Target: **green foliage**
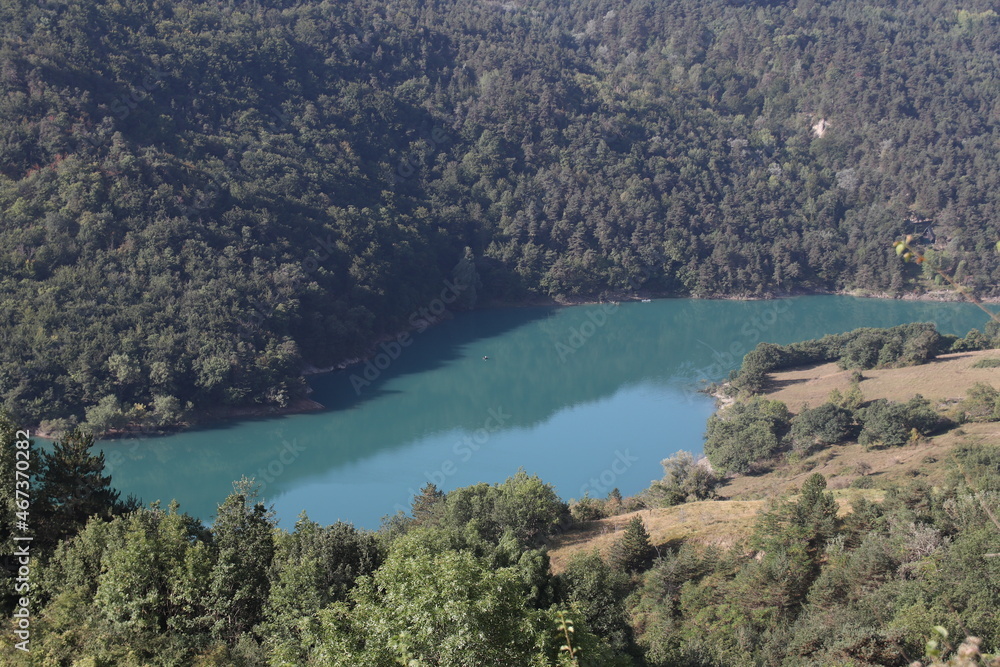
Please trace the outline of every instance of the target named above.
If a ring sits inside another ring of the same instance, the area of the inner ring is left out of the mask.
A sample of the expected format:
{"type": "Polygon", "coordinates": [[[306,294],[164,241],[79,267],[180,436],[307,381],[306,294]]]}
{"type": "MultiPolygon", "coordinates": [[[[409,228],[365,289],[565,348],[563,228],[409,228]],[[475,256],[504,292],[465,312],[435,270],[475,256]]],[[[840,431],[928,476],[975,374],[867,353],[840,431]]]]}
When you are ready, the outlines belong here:
{"type": "Polygon", "coordinates": [[[178,513],[175,505],[165,512],[155,505],[106,522],[94,517],[74,539],[62,543],[38,574],[38,593],[48,602],[39,618],[43,627],[32,646],[32,652],[52,660],[74,661],[86,655],[97,664],[136,664],[167,665],[190,661],[197,652],[213,644],[207,633],[205,600],[213,557],[202,529],[190,517],[178,513]]]}
{"type": "Polygon", "coordinates": [[[311,657],[316,663],[357,667],[404,663],[431,664],[457,667],[504,664],[541,665],[546,661],[546,636],[550,631],[547,614],[532,610],[524,603],[519,575],[511,568],[493,568],[468,552],[446,550],[440,554],[428,551],[424,545],[406,535],[395,542],[385,563],[370,577],[362,578],[353,594],[353,609],[339,602],[321,612],[318,636],[311,657]]]}
{"type": "Polygon", "coordinates": [[[605,639],[614,650],[621,653],[633,653],[636,649],[625,601],[631,591],[631,580],[624,569],[611,566],[602,559],[598,552],[574,556],[558,579],[563,593],[563,598],[579,610],[587,624],[597,635],[605,639]]]}
{"type": "Polygon", "coordinates": [[[76,429],[65,434],[53,444],[51,452],[37,451],[37,468],[36,487],[33,493],[34,524],[37,528],[37,547],[43,551],[51,550],[62,539],[70,537],[84,527],[92,516],[107,520],[113,515],[123,513],[135,507],[137,503],[133,498],[126,502],[119,501],[120,494],[111,487],[111,477],[104,475],[104,452],[93,453],[94,437],[76,429]]]}
{"type": "Polygon", "coordinates": [[[912,323],[884,329],[862,328],[842,334],[828,335],[821,338],[782,346],[770,343],[761,343],[744,357],[741,367],[732,380],[733,387],[753,393],[762,391],[767,373],[787,368],[836,361],[842,368],[862,370],[879,367],[915,365],[925,362],[951,347],[952,343],[938,332],[932,323],[912,323]]]}
{"type": "Polygon", "coordinates": [[[918,395],[905,403],[890,402],[885,399],[878,399],[869,403],[858,411],[858,418],[862,425],[861,431],[858,437],[858,442],[867,448],[889,447],[900,446],[909,442],[914,431],[921,436],[931,434],[941,427],[942,419],[930,406],[930,402],[918,395]]]}
{"type": "Polygon", "coordinates": [[[982,359],[973,364],[972,368],[993,368],[1000,367],[1000,359],[996,358],[989,358],[985,359],[982,359]]]}
{"type": "Polygon", "coordinates": [[[790,434],[795,450],[807,453],[815,447],[824,447],[841,442],[849,438],[854,430],[854,417],[851,411],[829,402],[813,409],[805,408],[792,418],[790,434]]]}
{"type": "Polygon", "coordinates": [[[649,567],[656,553],[644,524],[640,516],[636,515],[627,523],[622,535],[612,546],[610,560],[612,567],[623,572],[641,572],[649,567]]]}
{"type": "Polygon", "coordinates": [[[570,512],[573,519],[578,522],[584,522],[596,520],[604,518],[608,516],[605,501],[598,499],[592,498],[588,495],[586,495],[570,506],[570,512]]]}
{"type": "Polygon", "coordinates": [[[527,545],[537,545],[557,527],[569,513],[568,507],[555,493],[551,485],[545,484],[537,477],[521,470],[501,484],[489,485],[483,483],[454,490],[446,495],[443,514],[437,525],[463,530],[471,524],[483,540],[496,541],[508,530],[520,542],[527,545]]]}
{"type": "Polygon", "coordinates": [[[709,418],[704,450],[714,469],[726,472],[746,473],[754,469],[755,465],[773,456],[781,446],[790,426],[790,414],[784,403],[756,396],[747,401],[738,401],[709,418]]]}
{"type": "MultiPolygon", "coordinates": [[[[480,503],[486,522],[474,513],[466,526],[446,524],[446,513],[387,541],[345,524],[322,527],[302,516],[291,533],[280,531],[245,482],[223,504],[211,529],[171,508],[152,507],[104,519],[97,515],[35,565],[32,655],[26,664],[217,665],[538,665],[610,666],[696,664],[906,664],[913,655],[954,662],[959,658],[941,638],[936,647],[927,647],[927,628],[935,625],[980,636],[983,646],[998,646],[1000,593],[987,583],[1000,579],[1000,529],[997,525],[1000,447],[980,444],[955,449],[947,478],[935,490],[926,485],[887,489],[880,504],[859,497],[843,520],[822,474],[808,476],[799,493],[768,504],[748,539],[724,548],[683,544],[654,561],[642,519],[633,517],[607,564],[595,553],[576,556],[557,579],[552,577],[545,551],[526,546],[509,524],[497,539],[485,538],[480,526],[493,521],[494,504],[480,503]]],[[[975,650],[959,649],[974,664],[989,664],[975,650]]]]}
{"type": "Polygon", "coordinates": [[[858,382],[852,382],[848,391],[843,397],[839,405],[842,408],[849,411],[856,412],[865,402],[865,398],[858,382]]]}
{"type": "Polygon", "coordinates": [[[690,453],[682,451],[661,462],[664,469],[664,478],[654,481],[643,495],[648,506],[668,507],[686,502],[710,499],[715,497],[715,489],[723,480],[708,467],[696,461],[690,453]]]}
{"type": "MultiPolygon", "coordinates": [[[[950,351],[955,352],[976,351],[990,349],[993,347],[993,341],[985,334],[976,329],[971,329],[965,337],[954,341],[951,346],[950,351]]],[[[978,366],[978,364],[986,360],[982,360],[972,367],[990,367],[988,366],[978,366]]]]}
{"type": "Polygon", "coordinates": [[[273,516],[263,503],[257,500],[255,487],[246,479],[235,485],[235,492],[220,505],[213,527],[213,542],[217,555],[207,583],[206,600],[212,635],[232,643],[249,632],[264,619],[264,607],[269,595],[270,585],[269,570],[275,553],[273,516]]]}
{"type": "Polygon", "coordinates": [[[350,524],[339,523],[325,527],[309,520],[304,513],[298,520],[292,533],[278,533],[269,575],[270,586],[267,603],[263,613],[264,621],[254,630],[264,638],[264,646],[282,663],[303,664],[314,647],[303,644],[302,638],[314,635],[318,628],[317,614],[333,602],[347,602],[357,578],[374,574],[384,559],[381,547],[373,534],[357,530],[350,524]]]}
{"type": "MultiPolygon", "coordinates": [[[[820,290],[904,291],[921,278],[913,266],[890,261],[885,239],[929,226],[969,288],[995,294],[1000,276],[993,254],[999,195],[989,186],[993,131],[981,111],[996,107],[996,89],[989,64],[995,52],[990,14],[951,3],[938,8],[876,4],[864,12],[844,0],[801,8],[704,0],[679,12],[675,2],[636,4],[539,2],[528,7],[458,1],[439,6],[411,2],[389,10],[360,0],[259,6],[81,0],[69,11],[55,3],[0,4],[6,102],[0,110],[6,150],[0,183],[0,313],[5,343],[0,354],[2,405],[21,423],[92,416],[105,428],[161,395],[198,409],[223,404],[282,406],[302,394],[301,363],[324,366],[365,353],[372,341],[411,325],[410,317],[440,295],[445,278],[470,279],[477,302],[622,292],[758,296],[820,290]]],[[[166,409],[160,422],[184,420],[166,409]]],[[[472,305],[470,288],[459,307],[472,305]]]]}
{"type": "Polygon", "coordinates": [[[965,419],[969,421],[995,421],[1000,420],[1000,393],[991,385],[984,383],[977,383],[967,390],[965,399],[961,401],[958,407],[965,419]]]}

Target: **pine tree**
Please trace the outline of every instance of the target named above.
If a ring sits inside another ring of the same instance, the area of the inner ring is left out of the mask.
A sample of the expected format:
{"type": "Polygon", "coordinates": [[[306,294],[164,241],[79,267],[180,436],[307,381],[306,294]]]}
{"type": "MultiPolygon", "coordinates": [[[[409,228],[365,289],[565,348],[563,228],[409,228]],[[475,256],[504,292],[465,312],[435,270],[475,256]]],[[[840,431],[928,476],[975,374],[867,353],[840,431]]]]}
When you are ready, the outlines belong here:
{"type": "Polygon", "coordinates": [[[639,516],[634,516],[627,525],[622,538],[613,545],[611,553],[611,562],[612,566],[628,572],[639,572],[649,567],[655,555],[655,551],[650,541],[649,535],[645,528],[644,523],[639,516]]]}
{"type": "Polygon", "coordinates": [[[623,498],[619,489],[616,486],[608,495],[605,506],[608,512],[608,514],[613,515],[620,513],[623,503],[623,498]]]}
{"type": "Polygon", "coordinates": [[[38,492],[35,507],[37,534],[36,544],[43,550],[53,548],[61,539],[73,535],[83,528],[91,516],[109,519],[115,514],[134,509],[138,503],[133,500],[127,503],[119,502],[120,493],[111,487],[111,477],[104,474],[104,453],[92,454],[94,436],[75,429],[68,432],[55,444],[52,453],[39,452],[38,492]]]}
{"type": "Polygon", "coordinates": [[[427,523],[435,517],[444,499],[444,493],[437,489],[436,485],[432,483],[428,483],[422,488],[420,496],[415,496],[412,503],[411,512],[416,524],[427,523]]]}

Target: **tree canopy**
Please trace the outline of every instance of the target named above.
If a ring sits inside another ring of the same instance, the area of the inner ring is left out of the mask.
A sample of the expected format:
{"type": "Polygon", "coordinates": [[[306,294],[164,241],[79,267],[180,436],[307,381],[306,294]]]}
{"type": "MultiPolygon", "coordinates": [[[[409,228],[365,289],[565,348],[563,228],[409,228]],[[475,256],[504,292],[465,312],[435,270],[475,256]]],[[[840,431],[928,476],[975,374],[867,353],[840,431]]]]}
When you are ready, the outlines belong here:
{"type": "Polygon", "coordinates": [[[378,337],[398,332],[448,284],[463,286],[453,309],[489,302],[612,294],[761,295],[852,289],[895,293],[936,280],[895,259],[889,241],[906,232],[934,239],[935,261],[980,295],[996,292],[1000,268],[990,254],[1000,236],[996,161],[998,18],[986,5],[876,2],[861,8],[852,0],[787,4],[700,0],[484,3],[467,0],[381,4],[366,0],[289,0],[248,3],[82,0],[70,4],[5,0],[0,3],[0,68],[5,94],[0,106],[0,396],[14,418],[65,430],[85,420],[97,430],[179,424],[188,410],[221,405],[288,405],[303,394],[302,365],[328,366],[364,354],[378,337]]]}

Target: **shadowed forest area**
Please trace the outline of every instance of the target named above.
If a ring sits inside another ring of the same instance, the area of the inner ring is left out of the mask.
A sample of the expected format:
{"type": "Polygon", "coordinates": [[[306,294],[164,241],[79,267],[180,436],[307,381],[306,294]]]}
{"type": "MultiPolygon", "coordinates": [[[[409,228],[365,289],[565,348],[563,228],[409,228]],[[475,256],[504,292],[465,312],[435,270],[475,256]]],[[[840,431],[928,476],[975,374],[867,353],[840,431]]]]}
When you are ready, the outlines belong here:
{"type": "Polygon", "coordinates": [[[3,0],[0,4],[0,388],[4,409],[18,422],[60,432],[80,423],[97,432],[181,425],[199,410],[224,406],[288,406],[303,395],[302,365],[329,366],[364,354],[378,338],[412,326],[449,284],[459,287],[450,311],[487,304],[655,295],[748,296],[850,290],[895,294],[935,288],[934,271],[896,261],[890,243],[901,234],[919,234],[937,264],[981,296],[995,295],[1000,269],[991,254],[998,234],[998,17],[988,3],[793,2],[542,0],[511,2],[432,1],[220,2],[3,0]]]}

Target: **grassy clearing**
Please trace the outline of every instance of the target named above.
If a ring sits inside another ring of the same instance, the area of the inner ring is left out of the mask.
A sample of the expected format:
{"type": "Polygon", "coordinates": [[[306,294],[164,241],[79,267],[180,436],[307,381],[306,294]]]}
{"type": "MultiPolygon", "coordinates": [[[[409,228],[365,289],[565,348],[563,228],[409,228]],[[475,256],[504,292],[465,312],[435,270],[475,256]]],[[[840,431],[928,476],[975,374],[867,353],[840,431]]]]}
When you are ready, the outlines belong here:
{"type": "Polygon", "coordinates": [[[1000,441],[1000,423],[977,423],[965,425],[934,437],[922,439],[913,445],[866,452],[862,446],[855,443],[836,445],[796,462],[783,464],[767,474],[735,477],[718,490],[721,497],[736,499],[758,499],[775,497],[801,485],[809,475],[818,472],[827,478],[828,486],[838,497],[849,498],[860,492],[873,500],[879,498],[879,489],[897,485],[913,479],[920,479],[934,486],[943,481],[949,453],[956,445],[1000,441]],[[873,489],[865,490],[850,488],[851,482],[862,476],[861,465],[871,466],[866,472],[872,479],[873,489]]]}
{"type": "MultiPolygon", "coordinates": [[[[869,451],[854,442],[836,445],[801,460],[784,463],[765,475],[735,477],[719,491],[723,497],[743,499],[770,498],[798,486],[812,473],[819,472],[827,478],[829,488],[835,490],[858,491],[847,487],[865,472],[870,477],[875,488],[883,488],[919,478],[933,485],[942,481],[949,452],[957,445],[1000,441],[1000,423],[980,423],[967,425],[907,446],[869,451]],[[861,470],[866,464],[870,470],[861,470]]],[[[928,364],[894,369],[865,370],[859,386],[866,399],[885,398],[895,401],[906,401],[919,393],[941,407],[964,397],[967,389],[977,382],[985,382],[1000,387],[1000,370],[975,366],[983,360],[996,357],[997,350],[981,351],[943,355],[928,364]]],[[[771,375],[767,397],[785,402],[793,412],[799,412],[805,404],[815,407],[825,402],[833,388],[846,394],[853,371],[842,370],[834,362],[811,367],[780,372],[771,375]]]]}
{"type": "Polygon", "coordinates": [[[648,509],[584,523],[555,539],[549,554],[553,572],[558,573],[565,569],[567,563],[575,554],[598,549],[605,557],[613,543],[620,538],[623,530],[631,518],[637,515],[642,518],[652,543],[658,547],[675,546],[682,540],[689,540],[706,544],[729,546],[748,535],[758,513],[765,504],[762,500],[746,501],[699,501],[667,508],[648,509]]]}
{"type": "MultiPolygon", "coordinates": [[[[968,388],[977,382],[986,382],[1000,387],[1000,370],[992,368],[974,368],[975,364],[984,359],[998,356],[996,350],[979,351],[942,355],[930,363],[905,368],[870,370],[863,371],[864,378],[859,385],[866,399],[885,398],[896,401],[904,401],[920,393],[930,400],[945,401],[961,399],[968,388]]],[[[767,393],[768,398],[784,401],[792,412],[799,412],[805,403],[815,407],[825,402],[832,390],[837,389],[844,393],[849,389],[851,376],[854,371],[842,370],[834,362],[817,366],[772,373],[767,393]]]]}
{"type": "MultiPolygon", "coordinates": [[[[557,574],[563,571],[571,558],[577,554],[598,549],[603,557],[607,557],[612,544],[621,537],[627,523],[636,515],[642,518],[653,545],[660,549],[664,547],[676,548],[681,542],[686,541],[725,548],[749,537],[760,512],[767,507],[768,500],[714,500],[693,502],[667,508],[648,509],[584,523],[553,540],[549,554],[553,573],[557,574]]],[[[834,493],[843,514],[848,513],[852,499],[863,496],[879,501],[883,494],[878,490],[845,489],[834,493]]]]}

